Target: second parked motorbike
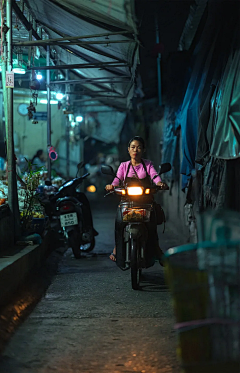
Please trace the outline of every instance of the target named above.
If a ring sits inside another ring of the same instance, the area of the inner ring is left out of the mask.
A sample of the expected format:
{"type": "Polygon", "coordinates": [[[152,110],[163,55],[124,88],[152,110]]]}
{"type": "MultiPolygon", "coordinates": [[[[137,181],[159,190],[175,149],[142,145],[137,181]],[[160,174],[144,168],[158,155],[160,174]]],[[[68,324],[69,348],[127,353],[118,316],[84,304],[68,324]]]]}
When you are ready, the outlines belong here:
{"type": "Polygon", "coordinates": [[[89,252],[93,250],[95,246],[95,237],[98,233],[94,229],[90,205],[86,195],[79,190],[80,186],[89,175],[89,172],[80,177],[77,177],[81,164],[78,164],[78,171],[76,177],[62,185],[54,195],[50,196],[48,202],[45,201],[44,206],[47,213],[51,219],[57,219],[58,228],[63,234],[76,259],[80,258],[82,252],[89,252]]]}

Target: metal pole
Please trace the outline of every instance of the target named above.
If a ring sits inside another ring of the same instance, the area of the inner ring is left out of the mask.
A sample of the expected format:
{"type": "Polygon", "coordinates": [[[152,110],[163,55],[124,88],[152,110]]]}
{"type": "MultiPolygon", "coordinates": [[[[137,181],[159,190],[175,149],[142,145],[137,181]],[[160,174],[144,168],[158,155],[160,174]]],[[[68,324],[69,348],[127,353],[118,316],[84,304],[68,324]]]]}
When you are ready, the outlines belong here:
{"type": "MultiPolygon", "coordinates": [[[[70,140],[70,127],[69,118],[67,114],[66,117],[66,175],[68,180],[70,176],[70,140]]],[[[66,80],[70,79],[69,78],[69,72],[67,69],[66,74],[66,80]]],[[[69,88],[67,84],[65,87],[65,91],[67,92],[69,88]]],[[[67,104],[69,104],[69,100],[70,98],[67,94],[67,104]]]]}
{"type": "MultiPolygon", "coordinates": [[[[83,138],[80,137],[79,145],[80,147],[80,162],[84,162],[84,142],[83,138]]],[[[83,167],[80,171],[80,176],[83,176],[84,170],[84,169],[83,167]]],[[[84,187],[84,191],[85,189],[85,183],[83,184],[84,187]]],[[[85,180],[83,181],[85,182],[85,180]]]]}
{"type": "MultiPolygon", "coordinates": [[[[105,104],[104,102],[100,104],[101,103],[87,104],[81,104],[81,107],[93,107],[91,106],[98,107],[103,107],[101,106],[107,107],[107,106],[111,107],[115,107],[115,106],[111,104],[115,102],[115,101],[111,100],[113,101],[108,101],[105,99],[104,101],[108,102],[105,104]]],[[[120,108],[115,109],[118,111],[127,111],[123,109],[125,108],[120,109],[120,108]]]]}
{"type": "MultiPolygon", "coordinates": [[[[13,117],[13,88],[8,88],[7,96],[8,98],[8,128],[7,132],[8,142],[7,154],[8,164],[8,202],[9,206],[13,220],[14,234],[15,241],[19,235],[20,237],[20,221],[18,201],[17,187],[16,172],[16,163],[14,153],[14,140],[13,117]]],[[[7,26],[10,28],[7,34],[8,52],[8,71],[12,71],[12,0],[7,0],[6,5],[7,26]]]]}
{"type": "Polygon", "coordinates": [[[124,40],[116,40],[88,41],[82,41],[84,42],[78,41],[67,41],[51,42],[46,39],[47,40],[43,40],[24,42],[20,42],[14,43],[14,46],[23,47],[43,46],[47,45],[54,46],[65,46],[74,45],[78,46],[91,45],[97,45],[106,44],[107,46],[112,44],[133,43],[139,43],[135,40],[128,40],[130,39],[124,40]]]}
{"type": "MultiPolygon", "coordinates": [[[[131,32],[127,31],[123,31],[119,32],[113,32],[98,34],[87,35],[73,36],[69,36],[65,37],[57,38],[43,40],[39,40],[38,39],[37,44],[42,43],[48,43],[66,41],[76,41],[79,39],[86,39],[100,37],[104,37],[127,34],[132,34],[131,32]]],[[[29,43],[28,42],[24,42],[21,44],[25,45],[29,45],[29,43]]],[[[108,39],[107,41],[103,41],[106,43],[107,43],[108,39]]]]}
{"type": "Polygon", "coordinates": [[[115,79],[119,79],[117,80],[121,79],[121,82],[124,82],[126,78],[127,80],[128,78],[127,82],[130,82],[131,77],[127,75],[121,75],[121,77],[120,78],[117,76],[108,77],[92,78],[81,78],[74,80],[59,80],[53,81],[52,80],[51,85],[58,84],[70,84],[85,83],[96,82],[97,80],[97,83],[102,83],[102,79],[105,83],[105,80],[108,84],[110,82],[115,83],[115,79]]]}
{"type": "MultiPolygon", "coordinates": [[[[161,88],[161,53],[158,53],[157,62],[157,67],[158,85],[158,98],[159,100],[158,105],[160,106],[162,105],[161,88]]],[[[160,41],[159,34],[159,30],[158,19],[157,14],[155,14],[155,18],[156,32],[156,42],[158,45],[160,41]]]]}
{"type": "Polygon", "coordinates": [[[97,96],[92,96],[91,98],[83,99],[78,99],[72,100],[76,103],[77,102],[83,102],[94,101],[98,101],[98,99],[105,98],[112,99],[116,100],[114,99],[122,99],[128,97],[126,96],[119,96],[121,95],[117,96],[103,95],[97,95],[99,96],[95,95],[97,96]]]}
{"type": "Polygon", "coordinates": [[[3,141],[5,138],[5,126],[3,120],[3,115],[4,117],[3,112],[4,114],[3,105],[3,94],[4,93],[0,92],[0,141],[3,141]]]}
{"type": "Polygon", "coordinates": [[[77,64],[73,64],[67,65],[69,64],[62,65],[58,65],[47,67],[49,66],[36,66],[28,67],[28,70],[37,70],[41,71],[48,70],[62,70],[66,69],[91,68],[103,68],[103,69],[108,67],[109,68],[122,67],[126,67],[130,66],[126,63],[107,62],[105,63],[97,63],[77,64]]]}
{"type": "MultiPolygon", "coordinates": [[[[47,84],[47,142],[48,150],[50,146],[51,148],[51,103],[50,105],[51,97],[50,78],[50,71],[48,68],[46,76],[47,84]]],[[[51,180],[51,160],[49,156],[48,158],[48,165],[47,163],[48,169],[48,179],[51,180]]],[[[50,46],[47,46],[47,66],[50,66],[50,46]]]]}
{"type": "Polygon", "coordinates": [[[70,176],[70,143],[69,145],[70,139],[70,129],[69,118],[67,114],[66,117],[66,175],[68,180],[70,176]]]}
{"type": "MultiPolygon", "coordinates": [[[[2,74],[3,100],[4,109],[5,125],[5,139],[7,143],[7,138],[8,116],[8,109],[7,105],[8,101],[8,97],[7,94],[8,94],[6,86],[6,81],[7,61],[7,46],[6,35],[4,31],[2,35],[3,54],[3,58],[1,61],[2,74]]],[[[3,15],[1,13],[1,22],[5,23],[4,22],[3,15]]]]}

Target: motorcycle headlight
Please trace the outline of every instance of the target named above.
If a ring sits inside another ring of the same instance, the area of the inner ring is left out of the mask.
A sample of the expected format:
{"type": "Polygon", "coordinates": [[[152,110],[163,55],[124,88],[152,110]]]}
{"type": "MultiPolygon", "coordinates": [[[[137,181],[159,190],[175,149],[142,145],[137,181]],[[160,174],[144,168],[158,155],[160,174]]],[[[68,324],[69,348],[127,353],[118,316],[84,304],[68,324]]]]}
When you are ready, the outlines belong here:
{"type": "Polygon", "coordinates": [[[143,188],[139,187],[128,187],[127,190],[128,195],[135,196],[142,195],[143,193],[143,188]]]}

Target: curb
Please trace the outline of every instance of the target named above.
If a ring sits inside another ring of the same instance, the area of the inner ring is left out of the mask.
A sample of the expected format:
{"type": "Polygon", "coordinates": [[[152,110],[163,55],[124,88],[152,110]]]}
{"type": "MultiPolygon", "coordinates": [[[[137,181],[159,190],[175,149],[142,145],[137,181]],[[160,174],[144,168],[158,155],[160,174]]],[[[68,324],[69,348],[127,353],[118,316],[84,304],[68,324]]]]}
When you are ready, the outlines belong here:
{"type": "Polygon", "coordinates": [[[36,269],[41,267],[49,255],[56,247],[57,238],[52,230],[46,234],[46,235],[40,245],[33,245],[25,247],[14,255],[8,257],[0,258],[0,306],[6,305],[17,291],[24,283],[31,273],[33,273],[36,269]]]}

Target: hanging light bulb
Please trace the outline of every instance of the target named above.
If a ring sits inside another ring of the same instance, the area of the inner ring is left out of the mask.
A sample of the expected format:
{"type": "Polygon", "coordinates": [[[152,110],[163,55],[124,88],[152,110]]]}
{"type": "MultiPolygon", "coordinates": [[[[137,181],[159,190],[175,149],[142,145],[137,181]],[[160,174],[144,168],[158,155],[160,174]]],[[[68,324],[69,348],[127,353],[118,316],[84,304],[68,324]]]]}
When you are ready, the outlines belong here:
{"type": "Polygon", "coordinates": [[[77,116],[76,119],[77,122],[82,122],[83,121],[83,117],[81,116],[77,116]]]}
{"type": "Polygon", "coordinates": [[[61,99],[65,96],[61,93],[57,93],[56,95],[56,99],[60,101],[61,100],[63,100],[61,99]]]}

